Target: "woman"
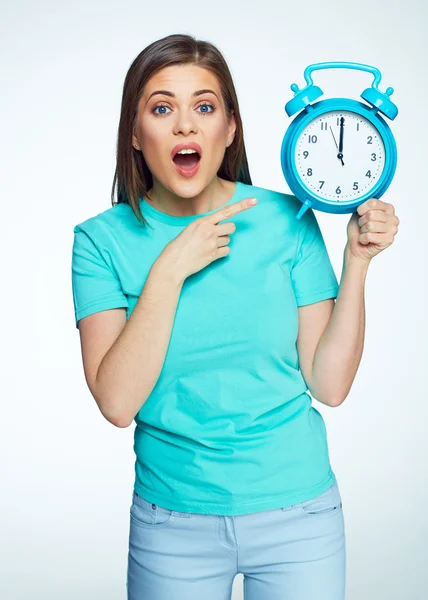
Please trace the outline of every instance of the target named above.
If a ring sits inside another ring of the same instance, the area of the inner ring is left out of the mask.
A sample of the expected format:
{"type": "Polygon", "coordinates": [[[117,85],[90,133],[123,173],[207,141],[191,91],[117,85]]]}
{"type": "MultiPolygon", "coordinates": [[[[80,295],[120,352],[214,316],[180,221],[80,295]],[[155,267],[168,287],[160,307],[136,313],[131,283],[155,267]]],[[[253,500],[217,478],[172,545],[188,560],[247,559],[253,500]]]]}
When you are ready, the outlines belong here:
{"type": "Polygon", "coordinates": [[[341,498],[336,477],[330,466],[325,426],[307,391],[326,406],[339,406],[348,394],[360,362],[364,335],[364,286],[368,265],[373,256],[392,243],[399,222],[392,205],[374,199],[361,204],[348,225],[340,290],[313,210],[308,210],[300,221],[294,219],[300,205],[296,197],[251,185],[238,103],[230,72],[220,52],[212,45],[185,35],[172,35],[148,45],[135,59],[125,79],[118,138],[117,166],[112,195],[117,184],[117,204],[74,227],[72,276],[76,323],[80,332],[86,381],[104,417],[120,428],[135,422],[135,480],[131,508],[127,581],[128,599],[173,600],[230,600],[234,575],[243,573],[245,599],[342,600],[345,596],[345,533],[341,498]]]}

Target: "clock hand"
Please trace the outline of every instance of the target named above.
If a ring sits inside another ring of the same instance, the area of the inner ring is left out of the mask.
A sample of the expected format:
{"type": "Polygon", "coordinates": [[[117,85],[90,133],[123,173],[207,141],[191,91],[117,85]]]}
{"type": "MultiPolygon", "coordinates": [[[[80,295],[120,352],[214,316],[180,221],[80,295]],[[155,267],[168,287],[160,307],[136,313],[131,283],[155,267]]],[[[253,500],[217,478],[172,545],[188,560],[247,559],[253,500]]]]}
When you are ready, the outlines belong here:
{"type": "Polygon", "coordinates": [[[330,125],[330,130],[332,134],[336,147],[337,149],[338,147],[337,142],[335,137],[334,134],[333,130],[332,129],[330,125]]]}
{"type": "MultiPolygon", "coordinates": [[[[337,148],[339,149],[337,143],[336,139],[333,131],[330,125],[330,130],[332,134],[336,147],[337,148]]],[[[343,154],[338,154],[338,158],[340,158],[342,162],[343,167],[344,165],[343,158],[343,154]]]]}
{"type": "Polygon", "coordinates": [[[340,133],[339,146],[338,150],[339,152],[337,156],[341,161],[343,166],[344,166],[343,157],[343,147],[344,127],[344,117],[341,117],[340,122],[340,133]]]}

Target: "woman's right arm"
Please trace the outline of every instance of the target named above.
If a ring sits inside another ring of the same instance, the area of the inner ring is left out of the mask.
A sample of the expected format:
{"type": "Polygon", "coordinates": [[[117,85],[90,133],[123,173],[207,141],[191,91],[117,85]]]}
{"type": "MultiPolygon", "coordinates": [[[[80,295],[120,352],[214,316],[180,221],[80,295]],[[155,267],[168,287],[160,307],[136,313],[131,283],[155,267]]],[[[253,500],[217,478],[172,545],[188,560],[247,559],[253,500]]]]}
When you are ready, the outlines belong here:
{"type": "Polygon", "coordinates": [[[220,223],[220,222],[254,206],[257,200],[246,199],[219,209],[213,213],[199,218],[187,225],[179,235],[168,243],[151,268],[138,301],[127,322],[124,309],[103,311],[83,318],[79,323],[85,374],[88,385],[104,417],[119,428],[129,426],[156,384],[163,366],[171,335],[178,302],[184,281],[190,275],[199,271],[212,262],[229,254],[230,235],[236,231],[234,222],[220,223]]]}
{"type": "MultiPolygon", "coordinates": [[[[161,372],[169,343],[178,302],[184,280],[176,275],[172,265],[160,258],[153,264],[136,305],[120,333],[102,359],[92,382],[87,381],[101,412],[108,421],[119,427],[129,426],[154,387],[161,372]]],[[[79,327],[81,331],[83,352],[85,342],[88,338],[85,321],[92,318],[101,319],[106,316],[105,312],[91,315],[80,322],[79,327]]],[[[125,310],[115,312],[125,318],[125,310]]],[[[92,328],[101,329],[101,325],[97,326],[93,323],[92,328]]],[[[90,344],[88,340],[88,356],[90,344]]]]}

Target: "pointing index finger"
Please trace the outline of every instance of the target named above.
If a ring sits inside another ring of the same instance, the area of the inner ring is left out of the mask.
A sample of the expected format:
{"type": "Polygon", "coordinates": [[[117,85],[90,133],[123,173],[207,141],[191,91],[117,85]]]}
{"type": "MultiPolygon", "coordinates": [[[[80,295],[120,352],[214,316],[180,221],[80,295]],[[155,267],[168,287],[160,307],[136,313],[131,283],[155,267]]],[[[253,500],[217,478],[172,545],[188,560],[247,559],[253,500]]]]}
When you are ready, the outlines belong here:
{"type": "Polygon", "coordinates": [[[225,207],[219,209],[215,212],[206,218],[213,224],[217,224],[221,221],[231,217],[237,214],[254,206],[257,202],[257,198],[248,198],[238,201],[225,207]]]}

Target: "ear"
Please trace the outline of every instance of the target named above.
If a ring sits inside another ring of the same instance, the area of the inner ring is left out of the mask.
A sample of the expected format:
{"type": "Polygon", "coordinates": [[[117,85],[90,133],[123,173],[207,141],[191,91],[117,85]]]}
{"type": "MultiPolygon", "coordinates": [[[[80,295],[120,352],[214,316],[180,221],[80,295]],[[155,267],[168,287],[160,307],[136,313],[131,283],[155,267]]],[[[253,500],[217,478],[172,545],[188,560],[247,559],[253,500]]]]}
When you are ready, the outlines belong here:
{"type": "Polygon", "coordinates": [[[228,124],[228,139],[232,139],[233,141],[236,130],[236,122],[234,114],[234,112],[232,109],[228,124]]]}
{"type": "Polygon", "coordinates": [[[140,147],[136,136],[133,133],[132,138],[132,144],[135,149],[140,150],[140,147]]]}

